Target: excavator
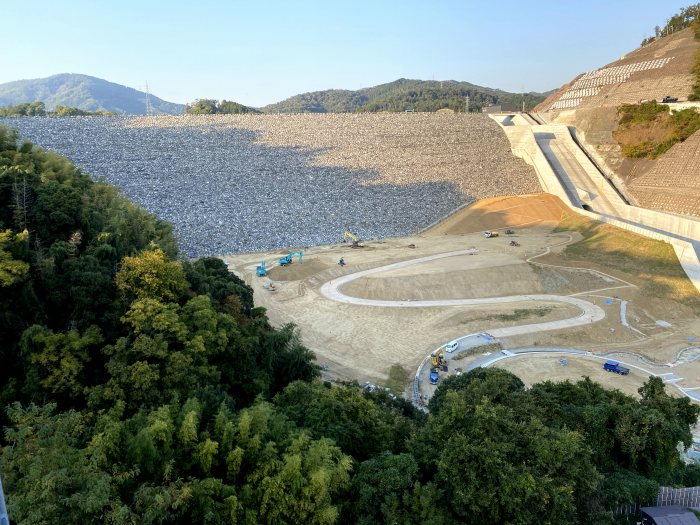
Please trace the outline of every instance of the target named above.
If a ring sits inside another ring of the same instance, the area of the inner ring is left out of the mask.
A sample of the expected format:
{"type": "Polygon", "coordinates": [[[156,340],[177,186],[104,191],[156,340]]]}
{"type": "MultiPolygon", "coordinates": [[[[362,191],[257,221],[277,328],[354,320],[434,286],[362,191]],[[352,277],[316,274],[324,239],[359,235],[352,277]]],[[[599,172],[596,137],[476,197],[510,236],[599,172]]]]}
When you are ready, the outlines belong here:
{"type": "Polygon", "coordinates": [[[359,248],[363,246],[359,244],[361,242],[360,241],[357,236],[348,230],[346,229],[343,234],[343,242],[346,242],[349,238],[352,242],[352,248],[359,248]]]}
{"type": "Polygon", "coordinates": [[[294,255],[298,255],[299,262],[300,264],[302,263],[302,259],[303,251],[296,251],[290,253],[286,256],[279,259],[278,261],[281,266],[286,266],[292,263],[294,255]]]}
{"type": "Polygon", "coordinates": [[[266,262],[264,261],[259,265],[257,266],[256,270],[256,274],[259,276],[265,276],[267,275],[266,266],[266,262]]]}
{"type": "Polygon", "coordinates": [[[443,346],[438,350],[436,350],[431,353],[431,366],[437,368],[441,368],[448,363],[444,358],[445,350],[443,346]]]}

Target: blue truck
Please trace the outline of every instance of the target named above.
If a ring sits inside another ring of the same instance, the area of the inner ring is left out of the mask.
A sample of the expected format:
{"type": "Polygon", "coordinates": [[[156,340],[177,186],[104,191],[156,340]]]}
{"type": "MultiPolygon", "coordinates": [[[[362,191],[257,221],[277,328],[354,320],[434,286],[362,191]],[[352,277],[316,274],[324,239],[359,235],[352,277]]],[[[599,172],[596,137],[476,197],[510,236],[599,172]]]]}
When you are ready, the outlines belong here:
{"type": "Polygon", "coordinates": [[[628,375],[630,371],[629,368],[621,366],[619,362],[611,360],[608,360],[603,366],[604,370],[622,375],[628,375]]]}
{"type": "Polygon", "coordinates": [[[430,384],[437,385],[439,382],[440,377],[437,369],[435,368],[431,368],[430,373],[429,380],[430,378],[430,384]]]}

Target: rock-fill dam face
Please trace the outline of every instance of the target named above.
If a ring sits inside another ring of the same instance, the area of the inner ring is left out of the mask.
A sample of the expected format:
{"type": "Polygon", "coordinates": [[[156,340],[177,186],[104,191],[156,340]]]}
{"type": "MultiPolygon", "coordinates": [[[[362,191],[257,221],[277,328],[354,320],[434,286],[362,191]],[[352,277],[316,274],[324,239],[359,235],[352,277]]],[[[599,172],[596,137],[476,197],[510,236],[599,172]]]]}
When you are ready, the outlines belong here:
{"type": "Polygon", "coordinates": [[[40,118],[0,119],[0,124],[18,130],[22,138],[68,157],[81,169],[116,186],[138,204],[175,225],[183,254],[193,257],[257,251],[340,242],[343,230],[350,229],[363,239],[401,236],[415,233],[457,208],[478,198],[541,192],[534,170],[511,154],[509,142],[496,123],[482,115],[413,114],[340,114],[40,118]]]}

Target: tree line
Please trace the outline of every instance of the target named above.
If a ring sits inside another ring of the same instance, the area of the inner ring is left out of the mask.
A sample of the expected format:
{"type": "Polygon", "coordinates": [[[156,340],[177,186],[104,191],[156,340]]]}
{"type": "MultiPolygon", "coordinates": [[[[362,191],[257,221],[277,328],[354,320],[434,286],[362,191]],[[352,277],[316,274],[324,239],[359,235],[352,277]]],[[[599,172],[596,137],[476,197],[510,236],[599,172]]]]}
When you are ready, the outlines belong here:
{"type": "Polygon", "coordinates": [[[641,46],[644,46],[654,41],[658,38],[666,37],[678,31],[692,26],[696,21],[700,20],[700,2],[683,8],[676,14],[669,18],[663,26],[655,25],[654,37],[645,37],[642,41],[641,46]]]}
{"type": "Polygon", "coordinates": [[[99,110],[95,112],[86,111],[79,108],[59,105],[55,107],[53,111],[47,111],[44,103],[40,101],[32,102],[27,102],[14,105],[9,105],[4,107],[0,107],[0,117],[9,117],[62,116],[114,116],[116,113],[103,110],[99,110]]]}
{"type": "Polygon", "coordinates": [[[700,470],[682,463],[677,447],[688,447],[699,409],[687,399],[668,396],[662,381],[652,377],[640,390],[639,399],[609,390],[587,379],[574,383],[542,383],[527,389],[519,378],[501,369],[480,369],[444,380],[430,402],[428,415],[383,390],[368,392],[356,385],[321,382],[313,354],[301,344],[299,331],[291,325],[273,329],[263,308],[254,307],[252,290],[215,257],[189,261],[179,257],[172,228],[127,200],[114,188],[79,171],[64,158],[19,140],[16,134],[0,126],[0,426],[0,466],[11,520],[20,523],[87,523],[136,524],[176,523],[249,524],[316,523],[400,524],[499,523],[613,523],[611,508],[619,503],[652,500],[659,484],[700,485],[700,470]]]}
{"type": "Polygon", "coordinates": [[[232,101],[224,100],[218,101],[214,99],[197,99],[191,103],[190,103],[185,106],[185,113],[194,115],[209,114],[234,114],[257,113],[261,113],[258,110],[232,101]]]}
{"type": "Polygon", "coordinates": [[[300,94],[275,104],[265,106],[262,110],[267,113],[310,112],[403,112],[407,110],[422,112],[432,112],[442,109],[450,109],[456,112],[480,112],[483,108],[494,105],[501,105],[512,110],[522,109],[531,110],[545,99],[546,94],[532,93],[510,93],[499,90],[481,87],[466,82],[446,81],[426,81],[407,79],[399,79],[390,83],[354,91],[348,90],[329,90],[300,94]]]}

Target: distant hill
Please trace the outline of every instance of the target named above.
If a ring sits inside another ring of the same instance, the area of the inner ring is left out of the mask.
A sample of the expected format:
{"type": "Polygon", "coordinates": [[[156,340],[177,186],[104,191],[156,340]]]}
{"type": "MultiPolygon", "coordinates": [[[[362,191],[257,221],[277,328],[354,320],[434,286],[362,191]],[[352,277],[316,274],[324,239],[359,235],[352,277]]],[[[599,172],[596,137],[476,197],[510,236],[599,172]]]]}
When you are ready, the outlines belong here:
{"type": "MultiPolygon", "coordinates": [[[[67,106],[89,111],[105,110],[121,114],[146,114],[146,94],[138,90],[91,76],[79,74],[58,74],[46,78],[16,81],[0,84],[0,106],[14,105],[25,102],[43,101],[49,111],[58,106],[67,106]]],[[[165,114],[183,114],[184,105],[167,102],[151,94],[150,100],[154,113],[165,114]]]]}
{"type": "Polygon", "coordinates": [[[470,111],[479,111],[482,107],[490,105],[501,105],[510,109],[521,108],[524,99],[526,109],[531,109],[546,98],[547,93],[511,93],[496,89],[478,86],[467,82],[449,81],[428,81],[405,79],[399,79],[393,82],[359,90],[326,90],[297,95],[277,103],[260,108],[265,113],[318,112],[358,112],[403,111],[411,109],[418,111],[434,111],[445,108],[461,111],[465,109],[467,95],[469,99],[470,111]]]}

